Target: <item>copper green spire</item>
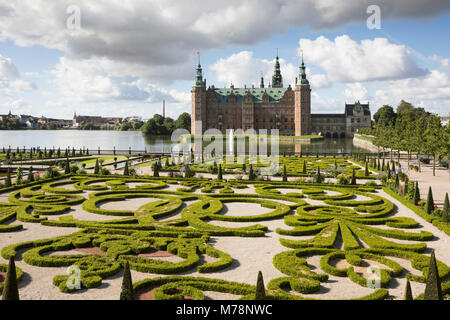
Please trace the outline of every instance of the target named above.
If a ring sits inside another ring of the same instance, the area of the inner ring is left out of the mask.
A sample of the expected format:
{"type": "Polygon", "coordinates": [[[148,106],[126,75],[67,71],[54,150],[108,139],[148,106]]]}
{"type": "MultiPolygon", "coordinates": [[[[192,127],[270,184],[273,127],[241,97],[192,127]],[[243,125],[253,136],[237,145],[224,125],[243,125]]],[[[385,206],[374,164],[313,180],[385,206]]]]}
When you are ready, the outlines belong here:
{"type": "Polygon", "coordinates": [[[305,67],[303,57],[303,50],[302,52],[302,63],[300,67],[300,76],[297,84],[300,85],[309,85],[309,82],[306,77],[305,67]]]}
{"type": "Polygon", "coordinates": [[[196,76],[196,80],[193,86],[200,87],[204,86],[204,83],[202,74],[202,70],[200,62],[200,53],[198,53],[198,65],[196,71],[197,69],[196,76]]]}
{"type": "Polygon", "coordinates": [[[277,48],[277,53],[275,65],[274,74],[272,78],[272,87],[275,88],[282,88],[283,86],[282,75],[281,75],[279,59],[278,54],[278,50],[277,48]]]}

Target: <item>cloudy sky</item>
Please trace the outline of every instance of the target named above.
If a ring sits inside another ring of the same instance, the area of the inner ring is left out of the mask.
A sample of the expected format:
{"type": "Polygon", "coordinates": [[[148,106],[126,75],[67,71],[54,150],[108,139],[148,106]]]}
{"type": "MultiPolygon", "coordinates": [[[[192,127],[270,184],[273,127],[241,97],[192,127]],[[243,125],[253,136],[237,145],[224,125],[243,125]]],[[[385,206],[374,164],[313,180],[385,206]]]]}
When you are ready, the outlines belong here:
{"type": "Polygon", "coordinates": [[[228,86],[258,85],[262,73],[267,84],[271,78],[277,47],[285,86],[293,83],[298,71],[302,51],[313,92],[312,109],[313,113],[342,112],[345,102],[369,101],[373,113],[385,103],[395,107],[403,99],[441,115],[450,113],[450,1],[446,0],[231,0],[226,1],[206,0],[70,0],[0,0],[0,114],[9,112],[70,119],[74,114],[113,116],[139,115],[147,118],[162,111],[162,99],[166,100],[168,115],[175,117],[185,111],[190,112],[190,92],[195,74],[197,52],[201,52],[201,61],[207,85],[228,86]]]}

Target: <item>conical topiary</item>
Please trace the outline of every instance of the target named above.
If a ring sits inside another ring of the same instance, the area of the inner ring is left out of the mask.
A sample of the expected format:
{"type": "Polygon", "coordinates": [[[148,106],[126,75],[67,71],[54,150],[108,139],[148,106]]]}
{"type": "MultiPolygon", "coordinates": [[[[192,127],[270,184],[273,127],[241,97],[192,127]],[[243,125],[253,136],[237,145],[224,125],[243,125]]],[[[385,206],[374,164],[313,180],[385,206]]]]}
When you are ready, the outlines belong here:
{"type": "Polygon", "coordinates": [[[10,258],[3,290],[2,299],[5,300],[20,300],[19,297],[19,293],[18,289],[16,271],[14,259],[14,256],[11,256],[10,258]]]}
{"type": "Polygon", "coordinates": [[[444,203],[443,209],[442,216],[441,218],[442,222],[449,222],[448,220],[449,206],[449,202],[448,193],[446,193],[444,203]]]}
{"type": "Polygon", "coordinates": [[[395,175],[395,191],[398,191],[400,183],[399,179],[399,175],[397,175],[399,174],[395,175]]]}
{"type": "Polygon", "coordinates": [[[284,165],[283,168],[283,182],[287,182],[288,180],[287,176],[286,165],[284,165]]]}
{"type": "Polygon", "coordinates": [[[434,210],[434,202],[432,192],[431,186],[430,185],[428,192],[426,206],[426,211],[428,214],[432,214],[434,210]]]}
{"type": "Polygon", "coordinates": [[[10,187],[12,185],[11,178],[10,170],[8,167],[7,175],[5,179],[5,187],[10,187]]]}
{"type": "Polygon", "coordinates": [[[356,185],[356,180],[355,169],[353,168],[352,172],[351,185],[356,185]]]}
{"type": "Polygon", "coordinates": [[[404,300],[413,300],[413,297],[411,288],[409,280],[407,278],[405,293],[404,300]]]}
{"type": "Polygon", "coordinates": [[[417,206],[420,200],[420,189],[419,191],[418,181],[416,181],[414,192],[414,200],[413,198],[414,205],[416,205],[417,206]]]}
{"type": "Polygon", "coordinates": [[[128,160],[127,162],[126,160],[123,174],[124,176],[128,176],[129,174],[128,160]]]}
{"type": "Polygon", "coordinates": [[[430,261],[428,270],[428,274],[426,280],[426,284],[424,296],[424,300],[443,300],[443,297],[441,287],[441,282],[438,273],[437,263],[436,262],[434,250],[431,253],[430,261]]]}
{"type": "Polygon", "coordinates": [[[252,164],[250,164],[249,171],[249,180],[254,180],[255,178],[254,172],[253,169],[252,164]]]}
{"type": "Polygon", "coordinates": [[[303,169],[302,173],[305,174],[307,173],[307,169],[306,160],[304,160],[303,163],[303,169]]]}
{"type": "MultiPolygon", "coordinates": [[[[70,172],[70,163],[68,158],[67,157],[65,164],[65,174],[69,174],[70,172]]],[[[96,175],[98,173],[97,171],[96,175]]]]}
{"type": "Polygon", "coordinates": [[[128,260],[126,262],[124,272],[120,297],[120,300],[134,300],[134,295],[132,282],[131,273],[128,260]]]}
{"type": "Polygon", "coordinates": [[[218,174],[217,178],[218,180],[222,180],[223,179],[222,168],[221,164],[219,164],[218,170],[218,174]]]}
{"type": "Polygon", "coordinates": [[[97,157],[94,169],[94,174],[99,174],[100,170],[98,158],[97,157]]]}
{"type": "Polygon", "coordinates": [[[369,176],[368,162],[366,162],[365,165],[365,175],[366,177],[369,176]]]}
{"type": "Polygon", "coordinates": [[[160,167],[159,161],[157,159],[157,161],[153,163],[152,167],[153,171],[153,176],[155,177],[159,177],[160,167]]]}
{"type": "Polygon", "coordinates": [[[30,167],[29,170],[27,178],[27,182],[30,183],[35,181],[33,173],[33,167],[30,167]]]}
{"type": "Polygon", "coordinates": [[[266,298],[264,282],[262,273],[260,270],[258,273],[256,288],[255,296],[255,300],[263,300],[266,298]]]}

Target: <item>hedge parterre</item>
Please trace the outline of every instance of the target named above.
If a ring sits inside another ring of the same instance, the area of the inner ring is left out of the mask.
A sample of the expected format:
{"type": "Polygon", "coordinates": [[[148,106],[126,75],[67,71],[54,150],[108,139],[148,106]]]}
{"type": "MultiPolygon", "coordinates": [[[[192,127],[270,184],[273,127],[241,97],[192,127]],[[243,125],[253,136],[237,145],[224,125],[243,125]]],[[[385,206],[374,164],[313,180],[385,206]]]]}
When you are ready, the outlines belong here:
{"type": "MultiPolygon", "coordinates": [[[[376,193],[381,188],[358,185],[330,185],[317,183],[221,180],[190,178],[145,178],[118,176],[77,175],[72,174],[8,190],[7,202],[0,203],[0,232],[21,232],[23,224],[10,222],[36,223],[56,227],[77,227],[82,229],[70,235],[12,244],[2,248],[1,254],[4,259],[17,255],[21,249],[25,263],[38,267],[78,266],[81,271],[81,286],[86,289],[99,287],[103,280],[116,275],[128,261],[131,269],[145,273],[160,274],[166,276],[142,280],[134,284],[135,292],[147,288],[154,288],[154,299],[177,299],[188,296],[194,299],[204,299],[204,291],[215,291],[235,294],[244,299],[254,299],[255,285],[210,278],[200,278],[176,275],[192,270],[202,273],[213,273],[233,267],[233,258],[229,253],[216,249],[210,242],[210,237],[264,237],[268,231],[263,221],[283,219],[285,227],[274,230],[282,236],[279,241],[287,250],[273,256],[273,265],[286,276],[273,279],[267,285],[267,297],[274,299],[310,299],[307,294],[317,292],[330,276],[347,277],[358,285],[367,286],[368,280],[354,269],[365,261],[375,261],[383,266],[380,272],[380,287],[361,299],[386,299],[389,293],[387,289],[392,278],[400,276],[404,269],[392,257],[410,261],[412,267],[420,271],[422,275],[406,274],[410,281],[425,282],[429,258],[424,253],[427,248],[427,242],[434,239],[434,234],[424,231],[413,231],[421,226],[413,218],[395,216],[394,203],[376,193]],[[257,205],[268,210],[261,214],[236,216],[226,214],[228,203],[244,203],[257,205]],[[116,210],[105,209],[104,203],[118,203],[135,198],[153,199],[133,211],[123,206],[116,210]],[[69,212],[76,205],[89,214],[110,216],[106,221],[75,219],[69,212]],[[159,249],[178,257],[177,263],[153,258],[147,254],[159,249]],[[245,227],[226,227],[211,223],[213,221],[254,223],[245,227]],[[311,270],[306,261],[312,256],[320,256],[320,270],[311,270]],[[96,248],[95,254],[77,253],[80,248],[96,248]],[[248,187],[254,187],[255,193],[239,192],[248,187]],[[210,256],[212,262],[204,262],[200,255],[210,256]],[[345,267],[338,267],[335,261],[345,261],[345,267]]],[[[74,290],[67,286],[69,275],[56,275],[52,282],[62,292],[69,293],[74,290]]],[[[303,170],[296,157],[284,159],[288,174],[295,174],[303,170]]],[[[447,265],[438,260],[439,275],[444,281],[450,271],[447,265]]],[[[309,164],[329,167],[335,159],[315,159],[309,164]]],[[[450,287],[444,282],[443,289],[447,293],[450,287]]],[[[348,163],[345,170],[354,170],[348,163]]]]}

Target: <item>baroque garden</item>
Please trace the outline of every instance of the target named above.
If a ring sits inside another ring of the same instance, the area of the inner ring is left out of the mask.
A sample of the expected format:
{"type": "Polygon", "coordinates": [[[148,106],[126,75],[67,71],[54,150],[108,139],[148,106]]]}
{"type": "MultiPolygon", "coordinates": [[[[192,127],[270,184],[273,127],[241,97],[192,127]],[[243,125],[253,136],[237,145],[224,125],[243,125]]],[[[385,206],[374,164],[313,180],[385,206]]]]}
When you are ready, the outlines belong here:
{"type": "Polygon", "coordinates": [[[163,299],[402,299],[406,298],[429,299],[447,297],[450,289],[448,238],[450,231],[446,208],[437,216],[426,212],[427,201],[417,199],[417,185],[410,181],[396,162],[360,154],[350,157],[282,156],[272,176],[262,176],[266,164],[247,160],[244,164],[226,164],[218,159],[212,163],[185,165],[178,157],[110,156],[91,155],[87,150],[61,152],[29,153],[7,150],[0,157],[21,165],[28,173],[19,168],[14,180],[9,172],[0,191],[0,230],[2,287],[17,284],[21,299],[163,299]],[[33,173],[32,165],[48,165],[44,174],[33,173]],[[16,264],[13,278],[7,264],[8,259],[16,264]]]}

